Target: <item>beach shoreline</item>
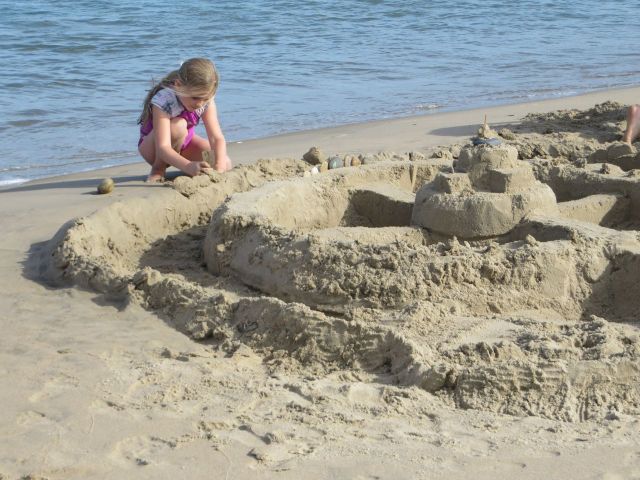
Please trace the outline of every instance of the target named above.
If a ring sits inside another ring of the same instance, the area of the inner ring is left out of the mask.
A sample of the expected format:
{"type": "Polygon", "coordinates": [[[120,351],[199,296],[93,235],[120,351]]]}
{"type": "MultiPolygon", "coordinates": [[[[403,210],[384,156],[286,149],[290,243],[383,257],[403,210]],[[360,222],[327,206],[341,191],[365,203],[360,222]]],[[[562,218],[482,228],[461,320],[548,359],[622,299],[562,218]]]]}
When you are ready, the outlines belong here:
{"type": "MultiPolygon", "coordinates": [[[[333,478],[477,478],[628,478],[638,470],[640,420],[627,414],[602,422],[567,423],[534,416],[522,417],[455,408],[442,398],[417,388],[401,389],[347,372],[311,379],[273,370],[252,349],[242,345],[230,356],[179,332],[165,319],[134,303],[125,303],[83,288],[51,286],[43,282],[41,259],[48,243],[68,221],[134,198],[149,199],[169,193],[167,186],[143,183],[149,166],[142,162],[38,180],[0,191],[0,216],[5,226],[0,254],[0,324],[3,333],[0,340],[0,478],[70,479],[75,478],[210,478],[211,472],[220,472],[220,478],[328,479],[333,478]],[[96,195],[96,187],[105,176],[115,179],[115,190],[109,195],[96,195]],[[339,412],[330,417],[323,416],[326,408],[339,412]],[[336,386],[348,381],[350,386],[342,391],[336,386]],[[305,415],[317,423],[304,423],[305,415]]],[[[486,116],[495,130],[517,124],[524,115],[571,108],[588,109],[607,100],[631,105],[640,97],[639,87],[520,104],[392,119],[300,132],[230,144],[229,153],[236,165],[251,165],[261,158],[300,158],[313,145],[330,154],[422,151],[470,139],[486,116]]]]}
{"type": "MultiPolygon", "coordinates": [[[[229,154],[236,165],[244,165],[263,157],[280,158],[298,158],[311,146],[316,145],[331,154],[371,152],[388,149],[386,131],[390,128],[396,150],[417,150],[447,144],[474,135],[474,128],[482,122],[486,113],[490,124],[498,126],[507,125],[514,119],[529,113],[539,113],[558,109],[585,108],[609,100],[617,101],[623,104],[634,104],[640,96],[640,86],[596,91],[572,96],[470,109],[430,113],[334,126],[238,141],[228,143],[229,154]],[[438,129],[438,125],[454,125],[443,129],[438,129]]],[[[86,178],[99,171],[108,176],[117,176],[120,169],[129,172],[138,165],[143,171],[146,163],[141,161],[63,175],[40,178],[15,185],[10,184],[0,186],[0,192],[16,190],[33,185],[66,178],[86,178]]]]}

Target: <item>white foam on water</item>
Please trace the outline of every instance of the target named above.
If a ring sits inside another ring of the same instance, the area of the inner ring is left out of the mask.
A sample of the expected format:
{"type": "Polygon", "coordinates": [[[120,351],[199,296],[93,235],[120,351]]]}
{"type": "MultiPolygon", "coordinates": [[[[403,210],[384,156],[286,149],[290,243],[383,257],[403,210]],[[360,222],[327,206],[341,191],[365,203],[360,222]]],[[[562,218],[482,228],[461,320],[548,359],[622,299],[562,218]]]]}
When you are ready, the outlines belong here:
{"type": "Polygon", "coordinates": [[[21,178],[15,178],[11,179],[0,179],[0,188],[11,186],[14,186],[20,184],[25,183],[29,181],[29,179],[21,178]]]}

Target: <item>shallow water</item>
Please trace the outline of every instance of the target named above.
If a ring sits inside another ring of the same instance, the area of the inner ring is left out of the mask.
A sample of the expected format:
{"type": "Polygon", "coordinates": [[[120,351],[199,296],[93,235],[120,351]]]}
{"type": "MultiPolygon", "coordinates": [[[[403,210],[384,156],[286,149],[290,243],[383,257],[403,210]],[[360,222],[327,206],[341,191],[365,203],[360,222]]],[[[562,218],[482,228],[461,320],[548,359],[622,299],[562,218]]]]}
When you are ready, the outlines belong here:
{"type": "Polygon", "coordinates": [[[0,29],[0,87],[5,94],[0,101],[4,114],[0,120],[0,185],[136,161],[137,119],[141,102],[153,78],[158,79],[190,56],[208,56],[215,61],[222,76],[217,102],[223,129],[229,142],[304,129],[370,120],[571,95],[594,90],[640,84],[640,53],[622,47],[639,44],[640,32],[630,20],[637,13],[636,2],[578,1],[567,4],[546,1],[500,2],[458,1],[310,1],[302,3],[284,0],[235,2],[183,1],[177,7],[144,0],[131,4],[123,0],[46,2],[37,0],[15,4],[0,0],[4,21],[0,29]]]}

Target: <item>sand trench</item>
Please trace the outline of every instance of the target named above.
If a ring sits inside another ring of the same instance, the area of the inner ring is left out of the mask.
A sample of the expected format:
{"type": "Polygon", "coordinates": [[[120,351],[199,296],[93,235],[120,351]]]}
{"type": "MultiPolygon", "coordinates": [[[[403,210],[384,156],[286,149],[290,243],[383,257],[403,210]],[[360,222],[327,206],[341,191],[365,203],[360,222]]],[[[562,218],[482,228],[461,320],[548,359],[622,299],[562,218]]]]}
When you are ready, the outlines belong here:
{"type": "Polygon", "coordinates": [[[347,368],[375,373],[379,382],[421,387],[455,406],[518,415],[534,415],[569,421],[605,418],[613,413],[640,414],[640,342],[636,322],[639,317],[640,241],[639,228],[640,184],[633,168],[636,150],[611,141],[620,120],[620,106],[604,104],[589,112],[556,112],[531,123],[526,133],[502,132],[502,146],[455,145],[427,154],[371,154],[366,165],[338,169],[304,179],[301,174],[310,167],[302,160],[264,160],[220,176],[175,179],[172,187],[149,199],[127,199],[63,226],[40,263],[43,275],[55,284],[70,283],[143,305],[191,337],[231,352],[244,344],[259,353],[270,368],[319,375],[347,368]]]}

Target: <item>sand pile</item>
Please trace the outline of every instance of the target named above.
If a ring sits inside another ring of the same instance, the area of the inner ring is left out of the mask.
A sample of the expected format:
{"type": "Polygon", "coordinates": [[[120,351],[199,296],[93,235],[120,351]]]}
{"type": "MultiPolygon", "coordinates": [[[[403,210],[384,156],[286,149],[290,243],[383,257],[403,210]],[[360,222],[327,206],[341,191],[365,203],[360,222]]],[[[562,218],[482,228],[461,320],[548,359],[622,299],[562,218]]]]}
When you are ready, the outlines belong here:
{"type": "Polygon", "coordinates": [[[51,243],[51,250],[42,261],[42,271],[53,283],[70,282],[143,305],[194,338],[230,351],[245,345],[261,354],[269,368],[307,375],[321,375],[341,369],[373,372],[380,382],[418,386],[459,407],[567,420],[602,419],[615,413],[640,414],[640,339],[635,323],[640,311],[638,296],[630,294],[640,279],[640,238],[637,231],[640,183],[629,165],[631,153],[613,143],[622,107],[609,103],[585,113],[563,112],[531,118],[509,131],[501,130],[501,145],[458,145],[427,152],[369,154],[362,165],[304,177],[310,166],[301,160],[265,160],[218,177],[178,178],[162,195],[116,204],[64,226],[51,243]],[[624,162],[590,163],[601,151],[625,157],[624,162]]]}

